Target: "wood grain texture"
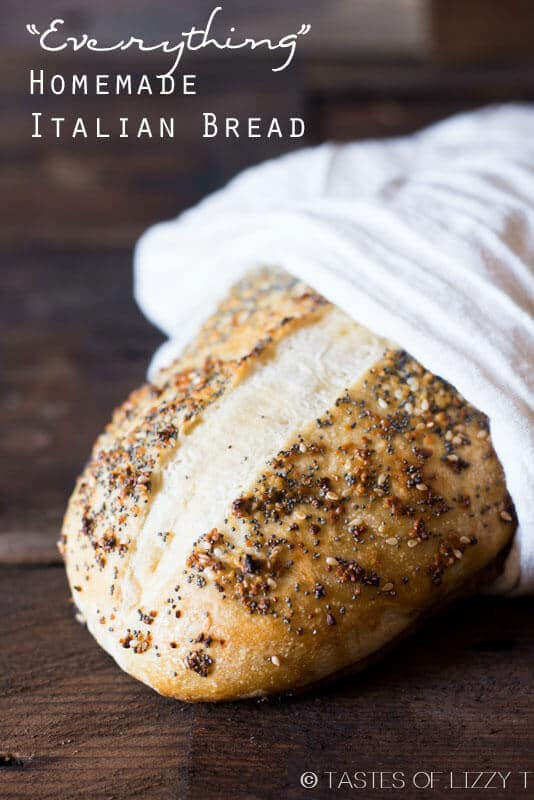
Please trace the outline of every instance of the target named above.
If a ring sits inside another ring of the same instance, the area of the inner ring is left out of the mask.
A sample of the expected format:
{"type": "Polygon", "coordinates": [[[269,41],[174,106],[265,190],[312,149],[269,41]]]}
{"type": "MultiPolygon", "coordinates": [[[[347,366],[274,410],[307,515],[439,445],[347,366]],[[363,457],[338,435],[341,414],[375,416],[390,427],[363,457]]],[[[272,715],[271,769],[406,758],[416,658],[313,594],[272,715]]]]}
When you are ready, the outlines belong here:
{"type": "MultiPolygon", "coordinates": [[[[0,110],[0,173],[4,202],[0,235],[0,579],[0,608],[4,625],[0,653],[0,798],[8,800],[58,799],[283,798],[364,796],[355,791],[301,790],[300,773],[365,769],[532,769],[534,724],[532,699],[533,601],[479,598],[431,624],[362,676],[298,698],[236,705],[190,707],[159,697],[121,672],[74,619],[55,546],[66,499],[94,440],[116,404],[143,379],[147,361],[162,337],[142,318],[131,297],[131,251],[136,238],[148,224],[174,215],[221,185],[243,167],[296,146],[290,142],[199,140],[198,113],[206,108],[239,116],[303,114],[309,124],[306,145],[328,137],[336,140],[402,134],[454,112],[495,101],[534,99],[534,70],[531,62],[442,66],[412,61],[366,62],[352,46],[362,32],[346,26],[340,39],[330,34],[338,27],[343,4],[314,1],[306,7],[328,22],[291,69],[274,80],[261,61],[198,62],[199,100],[184,104],[180,98],[127,99],[128,115],[176,113],[180,118],[180,135],[172,142],[31,141],[31,112],[119,116],[127,104],[110,100],[28,97],[28,68],[116,72],[115,61],[43,60],[23,25],[56,15],[67,15],[72,24],[103,36],[121,35],[125,22],[155,36],[168,30],[175,10],[165,0],[117,0],[111,14],[109,2],[81,0],[19,3],[7,0],[0,32],[3,104],[0,110]],[[18,754],[9,768],[3,753],[18,754]]],[[[261,16],[241,0],[229,6],[273,32],[288,19],[288,2],[263,3],[261,16]]],[[[213,4],[186,0],[180,13],[192,24],[213,4]]],[[[124,59],[122,68],[137,73],[158,65],[124,59]]],[[[455,40],[454,21],[449,13],[439,37],[455,40]]],[[[534,796],[532,792],[490,792],[490,798],[534,796]]],[[[451,797],[450,790],[414,796],[451,797]]],[[[392,792],[373,791],[370,798],[392,797],[392,792]]],[[[473,52],[485,52],[479,36],[473,52]]],[[[511,28],[518,23],[507,7],[511,28]]],[[[481,796],[460,791],[454,797],[481,796]]]]}
{"type": "MultiPolygon", "coordinates": [[[[284,0],[271,0],[267,3],[256,3],[245,0],[226,0],[214,24],[214,32],[222,37],[231,25],[235,25],[239,34],[260,38],[268,36],[276,39],[306,23],[312,24],[312,34],[302,40],[299,50],[313,56],[328,54],[352,58],[357,51],[367,56],[380,55],[428,56],[440,58],[474,60],[494,56],[520,58],[531,51],[533,38],[532,27],[533,14],[530,0],[434,0],[337,0],[331,3],[320,0],[296,0],[289,4],[284,0]]],[[[215,5],[208,0],[180,0],[179,5],[162,0],[114,0],[112,6],[104,0],[47,0],[45,7],[40,0],[3,0],[4,13],[0,41],[5,46],[21,46],[29,42],[24,29],[26,23],[37,23],[40,28],[51,19],[58,16],[65,19],[67,33],[76,35],[85,32],[105,42],[116,41],[131,34],[144,37],[148,41],[161,41],[193,26],[203,27],[215,5]]]]}
{"type": "Polygon", "coordinates": [[[2,355],[0,382],[1,435],[0,440],[0,561],[59,561],[55,546],[65,505],[75,478],[89,454],[94,438],[108,420],[112,409],[143,379],[148,358],[162,338],[142,317],[132,300],[131,253],[64,250],[4,252],[0,301],[0,332],[2,355]]]}
{"type": "MultiPolygon", "coordinates": [[[[0,568],[0,604],[4,620],[0,661],[0,750],[17,754],[23,765],[0,769],[1,795],[4,800],[75,798],[90,800],[133,798],[293,798],[330,796],[323,773],[361,770],[488,769],[528,770],[534,743],[534,710],[525,706],[531,687],[534,652],[534,607],[532,599],[509,601],[487,598],[474,600],[431,623],[367,672],[312,694],[263,702],[190,706],[162,698],[121,672],[74,618],[62,568],[0,568]],[[299,786],[299,775],[312,769],[323,777],[317,792],[308,793],[299,786]]],[[[375,790],[366,796],[390,797],[392,792],[375,790]]],[[[436,798],[450,797],[450,789],[431,793],[436,798]]],[[[510,797],[509,793],[491,792],[491,798],[510,797]]],[[[347,790],[333,794],[342,798],[355,795],[347,790]]]]}

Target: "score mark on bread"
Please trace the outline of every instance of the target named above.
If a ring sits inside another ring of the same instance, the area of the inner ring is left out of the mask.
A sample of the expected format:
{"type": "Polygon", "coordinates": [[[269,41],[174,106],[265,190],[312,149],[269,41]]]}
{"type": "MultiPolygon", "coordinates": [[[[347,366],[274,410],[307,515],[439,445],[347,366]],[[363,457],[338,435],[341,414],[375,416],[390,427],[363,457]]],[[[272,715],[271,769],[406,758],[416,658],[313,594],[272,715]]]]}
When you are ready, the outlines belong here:
{"type": "Polygon", "coordinates": [[[462,591],[507,549],[515,526],[501,468],[491,445],[487,419],[452,388],[394,345],[364,329],[286,273],[265,270],[247,277],[236,287],[177,362],[161,372],[155,384],[140,388],[114,413],[70,499],[60,544],[75,599],[93,635],[125,670],[162,693],[186,700],[233,699],[304,687],[361,662],[403,633],[420,617],[462,591]]]}

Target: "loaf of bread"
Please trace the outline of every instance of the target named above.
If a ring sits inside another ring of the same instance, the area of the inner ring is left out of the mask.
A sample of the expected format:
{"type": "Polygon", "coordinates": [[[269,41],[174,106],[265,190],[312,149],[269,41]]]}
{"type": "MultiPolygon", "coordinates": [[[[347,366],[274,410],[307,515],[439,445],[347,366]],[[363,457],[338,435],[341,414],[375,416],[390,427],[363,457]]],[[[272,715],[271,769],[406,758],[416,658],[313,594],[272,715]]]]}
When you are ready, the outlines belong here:
{"type": "Polygon", "coordinates": [[[362,664],[451,598],[466,592],[498,567],[516,527],[500,464],[491,446],[487,417],[464,401],[457,391],[395,345],[366,330],[293,277],[268,269],[248,275],[230,294],[179,359],[127,399],[99,439],[70,500],[60,543],[74,600],[94,637],[124,670],[163,694],[190,701],[236,699],[298,689],[362,664]]]}

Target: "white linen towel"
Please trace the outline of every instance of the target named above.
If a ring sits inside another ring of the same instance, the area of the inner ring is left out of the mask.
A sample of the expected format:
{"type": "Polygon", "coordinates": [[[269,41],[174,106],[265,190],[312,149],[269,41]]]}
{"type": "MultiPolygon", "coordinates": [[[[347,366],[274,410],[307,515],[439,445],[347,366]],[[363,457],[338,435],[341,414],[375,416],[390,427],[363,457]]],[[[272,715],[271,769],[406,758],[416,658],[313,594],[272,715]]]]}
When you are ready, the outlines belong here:
{"type": "Polygon", "coordinates": [[[534,106],[504,105],[456,116],[409,137],[341,145],[327,144],[291,154],[246,170],[225,187],[173,221],[153,226],[139,241],[135,255],[135,296],[142,310],[171,340],[156,353],[150,374],[176,355],[233,282],[246,270],[259,265],[275,265],[298,276],[369,329],[398,343],[427,367],[453,384],[466,398],[490,417],[492,441],[503,466],[520,523],[514,549],[495,591],[525,593],[534,590],[534,451],[532,362],[534,349],[534,106]]]}

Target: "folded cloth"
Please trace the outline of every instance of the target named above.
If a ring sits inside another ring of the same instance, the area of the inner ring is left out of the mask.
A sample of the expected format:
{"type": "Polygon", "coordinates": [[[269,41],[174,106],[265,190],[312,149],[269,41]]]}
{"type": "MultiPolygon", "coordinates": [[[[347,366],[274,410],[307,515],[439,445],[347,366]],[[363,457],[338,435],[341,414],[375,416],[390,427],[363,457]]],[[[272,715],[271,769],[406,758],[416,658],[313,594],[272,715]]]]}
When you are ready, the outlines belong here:
{"type": "Polygon", "coordinates": [[[274,265],[295,274],[365,326],[401,345],[428,368],[446,379],[490,418],[493,445],[503,465],[519,521],[515,544],[495,591],[525,593],[534,590],[534,453],[532,356],[534,352],[534,105],[503,105],[456,116],[409,137],[306,149],[246,170],[224,188],[170,222],[153,226],[139,241],[135,255],[135,296],[143,312],[171,338],[154,357],[149,375],[177,354],[227,290],[245,271],[256,266],[274,265]]]}

